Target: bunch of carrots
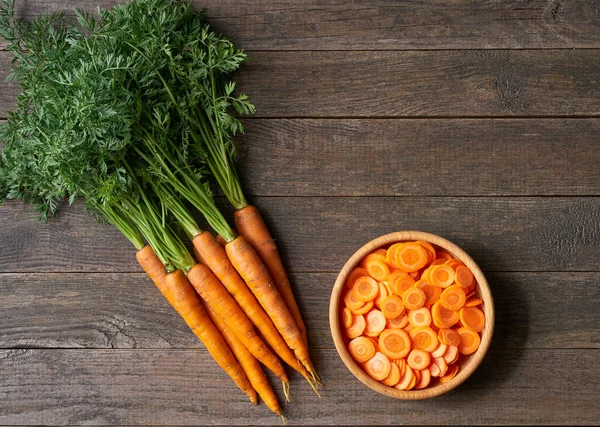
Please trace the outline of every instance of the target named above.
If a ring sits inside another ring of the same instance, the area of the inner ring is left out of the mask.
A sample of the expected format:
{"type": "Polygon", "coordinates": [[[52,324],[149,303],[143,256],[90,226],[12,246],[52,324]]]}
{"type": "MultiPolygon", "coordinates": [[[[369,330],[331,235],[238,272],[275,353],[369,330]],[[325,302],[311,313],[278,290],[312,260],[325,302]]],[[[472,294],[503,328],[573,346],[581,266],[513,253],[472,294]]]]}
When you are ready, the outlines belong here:
{"type": "Polygon", "coordinates": [[[478,308],[483,301],[475,295],[477,283],[470,269],[461,261],[427,242],[414,241],[396,243],[387,248],[380,248],[367,255],[351,273],[346,281],[341,316],[349,353],[369,376],[387,386],[401,390],[422,389],[430,385],[432,379],[438,378],[440,383],[446,383],[458,373],[460,355],[468,356],[477,350],[481,339],[479,335],[485,324],[485,314],[478,308]]]}
{"type": "Polygon", "coordinates": [[[215,34],[189,3],[175,0],[137,0],[99,12],[99,19],[77,10],[77,23],[68,22],[61,14],[39,16],[30,27],[14,17],[14,1],[4,0],[0,8],[0,32],[14,55],[12,79],[22,84],[17,107],[2,128],[3,151],[0,161],[0,196],[34,204],[42,220],[55,213],[66,197],[71,203],[82,197],[86,208],[100,221],[116,227],[134,246],[139,264],[220,365],[255,404],[258,394],[272,411],[283,416],[280,405],[260,365],[264,365],[281,380],[287,400],[290,385],[282,360],[306,379],[315,392],[321,383],[310,359],[306,329],[274,240],[256,208],[246,202],[235,167],[233,136],[244,130],[232,111],[242,115],[255,110],[244,94],[234,95],[235,84],[230,76],[247,57],[227,39],[215,34]],[[236,233],[217,207],[207,179],[211,175],[234,207],[236,233]],[[201,228],[189,208],[199,211],[215,234],[201,228]],[[195,257],[190,254],[180,234],[184,234],[192,241],[195,257]]]}

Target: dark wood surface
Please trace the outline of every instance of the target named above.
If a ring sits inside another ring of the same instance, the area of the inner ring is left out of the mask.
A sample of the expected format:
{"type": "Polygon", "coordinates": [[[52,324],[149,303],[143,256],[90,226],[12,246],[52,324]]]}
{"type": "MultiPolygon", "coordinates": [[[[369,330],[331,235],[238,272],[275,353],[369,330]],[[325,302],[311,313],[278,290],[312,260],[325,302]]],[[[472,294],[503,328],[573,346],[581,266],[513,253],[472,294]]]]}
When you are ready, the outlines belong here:
{"type": "MultiPolygon", "coordinates": [[[[252,60],[239,75],[240,86],[258,106],[256,116],[245,120],[246,135],[239,139],[240,172],[247,194],[263,213],[279,245],[308,328],[313,358],[325,381],[321,400],[292,373],[292,401],[284,407],[289,424],[518,424],[591,425],[600,423],[600,267],[600,89],[600,0],[475,2],[465,0],[374,2],[271,0],[211,0],[200,3],[211,23],[248,51],[252,60]],[[496,302],[497,326],[490,352],[472,378],[450,394],[422,402],[400,402],[372,393],[350,375],[335,352],[328,330],[328,300],[338,270],[358,247],[378,235],[407,228],[440,234],[464,248],[485,270],[496,302]]],[[[32,211],[16,201],[0,206],[0,425],[279,424],[263,405],[252,408],[137,266],[131,245],[113,229],[96,224],[77,203],[46,224],[31,221],[32,211]]],[[[18,13],[28,19],[44,11],[114,5],[117,1],[17,0],[18,13]]],[[[17,87],[3,82],[0,92],[0,119],[13,107],[17,87]]],[[[0,49],[0,75],[9,73],[10,54],[0,49]]],[[[231,219],[231,210],[220,196],[219,204],[231,219]]]]}

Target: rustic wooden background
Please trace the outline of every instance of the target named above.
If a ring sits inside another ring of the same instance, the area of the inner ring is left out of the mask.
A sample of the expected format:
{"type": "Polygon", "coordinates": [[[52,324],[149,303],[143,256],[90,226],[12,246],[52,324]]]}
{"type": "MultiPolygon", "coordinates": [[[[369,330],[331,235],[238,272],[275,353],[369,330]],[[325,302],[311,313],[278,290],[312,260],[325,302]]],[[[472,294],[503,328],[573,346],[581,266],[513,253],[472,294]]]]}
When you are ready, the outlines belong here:
{"type": "MultiPolygon", "coordinates": [[[[436,1],[205,0],[202,4],[210,21],[247,51],[252,60],[239,75],[240,87],[255,102],[258,114],[245,120],[247,135],[240,140],[240,168],[246,191],[263,212],[282,250],[307,324],[314,359],[325,383],[320,401],[297,375],[292,375],[292,402],[284,407],[290,424],[598,424],[600,420],[600,149],[600,0],[436,1]],[[490,352],[474,376],[453,392],[429,401],[402,402],[374,394],[353,378],[340,361],[328,332],[328,297],[338,271],[355,249],[378,235],[407,228],[440,234],[465,248],[487,273],[497,306],[497,329],[490,352]]],[[[252,407],[222,372],[137,266],[131,245],[114,230],[96,224],[76,205],[46,225],[30,221],[31,210],[11,201],[0,208],[0,424],[278,424],[264,405],[252,407]]],[[[46,10],[94,9],[99,0],[16,0],[19,13],[28,19],[46,10]]],[[[13,107],[17,87],[4,83],[0,92],[0,119],[13,107]]],[[[0,75],[9,73],[9,54],[1,50],[0,75]]],[[[100,0],[103,7],[116,1],[100,0]]]]}

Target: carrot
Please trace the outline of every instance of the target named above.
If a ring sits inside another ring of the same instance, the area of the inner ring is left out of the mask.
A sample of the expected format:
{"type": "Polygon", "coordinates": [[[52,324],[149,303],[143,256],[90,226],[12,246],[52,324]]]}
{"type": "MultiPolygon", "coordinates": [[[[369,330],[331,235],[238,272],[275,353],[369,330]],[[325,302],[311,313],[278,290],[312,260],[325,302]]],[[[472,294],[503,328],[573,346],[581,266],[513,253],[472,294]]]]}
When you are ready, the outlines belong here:
{"type": "Polygon", "coordinates": [[[430,326],[432,319],[430,311],[427,308],[423,307],[422,308],[415,310],[409,312],[408,317],[409,322],[415,327],[419,326],[421,327],[430,326]]]}
{"type": "Polygon", "coordinates": [[[390,294],[388,290],[388,287],[383,284],[384,283],[379,283],[379,293],[375,300],[374,301],[374,305],[379,309],[381,309],[381,305],[385,298],[389,296],[390,294]]]}
{"type": "Polygon", "coordinates": [[[418,349],[413,349],[408,356],[407,361],[408,365],[414,370],[421,370],[426,369],[430,365],[431,359],[430,353],[426,351],[418,349]]]}
{"type": "Polygon", "coordinates": [[[478,333],[468,328],[462,327],[457,330],[457,331],[461,338],[461,342],[458,347],[458,351],[462,354],[467,355],[474,353],[479,347],[480,343],[480,338],[478,333]]]}
{"type": "Polygon", "coordinates": [[[395,262],[395,254],[402,244],[403,243],[397,243],[392,245],[388,248],[386,252],[385,259],[386,264],[392,268],[397,269],[401,267],[395,262]]]}
{"type": "Polygon", "coordinates": [[[453,364],[456,359],[458,355],[458,347],[456,346],[448,346],[446,351],[443,356],[444,360],[446,361],[448,365],[453,364]]]}
{"type": "Polygon", "coordinates": [[[187,273],[188,279],[198,294],[210,307],[214,309],[236,336],[253,355],[266,366],[286,384],[288,379],[284,369],[277,357],[271,351],[257,334],[252,323],[237,303],[209,268],[202,264],[195,264],[187,273]]]}
{"type": "Polygon", "coordinates": [[[428,254],[428,259],[427,264],[431,264],[436,258],[436,252],[434,247],[429,242],[421,241],[417,241],[415,242],[419,244],[422,246],[427,250],[428,254]]]}
{"type": "Polygon", "coordinates": [[[410,333],[414,328],[415,327],[411,324],[409,323],[402,329],[405,331],[410,334],[410,333]]]}
{"type": "Polygon", "coordinates": [[[449,346],[458,346],[460,343],[460,337],[456,331],[457,330],[446,328],[441,328],[438,332],[438,338],[440,342],[449,346]]]}
{"type": "Polygon", "coordinates": [[[237,302],[262,336],[275,352],[280,357],[290,366],[299,373],[313,386],[306,370],[298,361],[294,354],[289,348],[273,323],[254,295],[232,265],[224,249],[209,232],[202,232],[193,239],[194,248],[200,255],[203,264],[209,267],[237,302]]]}
{"type": "Polygon", "coordinates": [[[424,304],[426,306],[432,305],[439,298],[442,291],[442,288],[432,285],[425,280],[427,279],[421,279],[414,284],[414,287],[421,289],[424,293],[426,297],[424,304]]]}
{"type": "Polygon", "coordinates": [[[185,321],[195,334],[202,342],[211,355],[222,369],[226,371],[242,391],[246,393],[252,403],[257,403],[257,395],[242,368],[237,361],[221,335],[209,318],[202,305],[199,297],[185,275],[180,269],[165,275],[163,283],[158,287],[160,291],[185,321]]]}
{"type": "Polygon", "coordinates": [[[378,339],[375,337],[364,336],[364,338],[365,338],[372,342],[374,346],[376,352],[379,351],[380,351],[379,346],[378,339]]]}
{"type": "Polygon", "coordinates": [[[410,310],[416,310],[424,306],[426,299],[426,295],[421,289],[414,287],[408,289],[403,293],[402,298],[403,303],[406,308],[410,310]]]}
{"type": "Polygon", "coordinates": [[[406,369],[404,374],[401,378],[398,384],[397,383],[394,387],[399,390],[408,390],[411,383],[415,380],[415,376],[413,371],[411,367],[407,365],[406,364],[406,369]]]}
{"type": "Polygon", "coordinates": [[[414,383],[411,382],[411,383],[407,389],[408,390],[410,390],[414,388],[420,382],[421,376],[421,370],[413,369],[414,377],[415,375],[414,383]]]}
{"type": "MultiPolygon", "coordinates": [[[[217,234],[216,238],[215,238],[218,243],[224,248],[227,242],[221,235],[217,234]]],[[[237,230],[236,232],[233,228],[232,231],[235,234],[233,235],[237,235],[237,230]]]]}
{"type": "Polygon", "coordinates": [[[345,328],[349,328],[352,324],[353,320],[353,316],[351,311],[347,308],[343,308],[342,313],[342,321],[345,328]]]}
{"type": "Polygon", "coordinates": [[[409,336],[403,329],[384,329],[379,336],[379,343],[380,351],[387,356],[393,359],[400,359],[406,356],[410,352],[411,346],[411,341],[409,336]]]}
{"type": "Polygon", "coordinates": [[[458,322],[459,318],[459,313],[448,309],[443,306],[439,300],[432,306],[431,312],[433,319],[434,324],[439,328],[450,328],[458,322]]]}
{"type": "Polygon", "coordinates": [[[252,386],[258,393],[269,409],[278,415],[283,416],[278,400],[269,383],[258,361],[238,339],[230,328],[226,324],[222,318],[208,304],[204,303],[203,305],[210,319],[222,336],[246,374],[252,386]]]}
{"type": "Polygon", "coordinates": [[[381,305],[381,310],[383,314],[387,319],[391,319],[396,318],[402,315],[405,310],[402,299],[396,295],[391,295],[384,299],[381,305]]]}
{"type": "Polygon", "coordinates": [[[367,255],[360,261],[359,266],[360,267],[364,269],[367,269],[367,263],[370,261],[375,260],[379,260],[385,263],[385,260],[386,254],[377,250],[372,252],[367,255]]]}
{"type": "Polygon", "coordinates": [[[485,316],[482,311],[475,307],[463,307],[460,311],[460,320],[464,327],[466,327],[476,332],[482,331],[485,325],[485,316]]]}
{"type": "Polygon", "coordinates": [[[402,296],[404,292],[415,284],[415,280],[407,273],[401,270],[394,270],[388,278],[388,282],[393,292],[394,293],[399,296],[402,296]]]}
{"type": "Polygon", "coordinates": [[[361,363],[365,362],[370,359],[375,355],[375,347],[373,343],[368,339],[370,338],[360,336],[353,339],[348,345],[348,349],[350,354],[356,362],[361,363]]]}
{"type": "Polygon", "coordinates": [[[468,288],[465,290],[466,298],[469,299],[475,295],[475,293],[473,289],[472,288],[468,288]]]}
{"type": "Polygon", "coordinates": [[[446,308],[450,310],[457,311],[461,309],[464,305],[466,301],[466,296],[462,288],[458,285],[451,285],[442,292],[440,296],[440,303],[446,308]]]}
{"type": "Polygon", "coordinates": [[[431,264],[431,266],[442,264],[444,264],[446,260],[445,258],[436,258],[431,264]]]}
{"type": "Polygon", "coordinates": [[[390,373],[385,379],[381,380],[382,383],[387,386],[392,387],[396,385],[399,382],[400,378],[400,371],[398,365],[394,363],[391,363],[391,369],[390,373]]]}
{"type": "Polygon", "coordinates": [[[363,365],[365,372],[374,379],[380,381],[386,378],[390,374],[391,368],[391,363],[387,357],[383,354],[377,351],[374,356],[366,362],[363,365]]]}
{"type": "Polygon", "coordinates": [[[386,327],[389,328],[396,328],[400,329],[405,327],[408,323],[408,316],[405,314],[392,319],[387,319],[386,322],[386,327]]]}
{"type": "Polygon", "coordinates": [[[470,269],[465,266],[460,265],[456,267],[455,271],[456,273],[456,277],[455,279],[457,284],[463,288],[468,288],[473,285],[475,281],[474,277],[470,269]]]}
{"type": "Polygon", "coordinates": [[[457,374],[459,370],[459,366],[457,365],[451,365],[453,366],[449,367],[447,373],[443,376],[439,378],[440,383],[444,383],[449,381],[457,374]]]}
{"type": "Polygon", "coordinates": [[[429,255],[426,249],[418,243],[414,242],[407,242],[400,245],[400,246],[394,253],[394,261],[398,268],[409,273],[418,271],[427,264],[429,255]]]}
{"type": "Polygon", "coordinates": [[[363,334],[366,327],[366,322],[363,315],[357,315],[353,316],[353,320],[352,325],[348,328],[346,328],[346,334],[348,338],[353,339],[363,334]]]}
{"type": "Polygon", "coordinates": [[[349,275],[345,283],[346,287],[349,289],[353,288],[354,283],[359,277],[364,276],[368,276],[368,274],[367,270],[361,267],[359,267],[352,270],[352,271],[349,275]]]}
{"type": "Polygon", "coordinates": [[[344,296],[344,302],[345,306],[351,310],[358,309],[364,306],[365,302],[358,299],[355,293],[350,290],[344,296]]]}
{"type": "Polygon", "coordinates": [[[374,305],[374,301],[369,301],[365,303],[360,307],[351,309],[351,312],[356,315],[366,314],[367,313],[372,309],[374,305]]]}
{"type": "Polygon", "coordinates": [[[429,369],[430,372],[432,377],[439,377],[441,372],[439,367],[436,363],[435,361],[436,359],[434,358],[428,369],[429,369]]]}
{"type": "Polygon", "coordinates": [[[357,278],[350,292],[354,293],[355,297],[359,300],[365,302],[371,301],[375,299],[379,292],[379,286],[377,282],[372,278],[367,276],[357,278]]]}
{"type": "Polygon", "coordinates": [[[404,375],[406,371],[407,366],[405,358],[401,358],[399,359],[394,359],[395,364],[398,366],[400,373],[400,374],[401,379],[404,375]]]}
{"type": "Polygon", "coordinates": [[[415,327],[409,334],[411,339],[413,348],[424,350],[428,352],[432,352],[437,348],[438,344],[438,340],[437,333],[429,327],[415,327]]]}
{"type": "Polygon", "coordinates": [[[448,252],[442,251],[438,251],[437,253],[437,257],[440,258],[442,258],[446,260],[451,260],[455,258],[450,254],[448,252]]]}
{"type": "Polygon", "coordinates": [[[466,307],[475,307],[480,305],[483,303],[482,299],[478,298],[474,297],[476,298],[471,298],[466,301],[464,305],[466,307]]]}
{"type": "Polygon", "coordinates": [[[381,311],[374,309],[367,313],[365,320],[366,320],[366,328],[364,333],[369,336],[377,336],[380,332],[384,330],[386,325],[386,320],[384,316],[381,311]]]}
{"type": "Polygon", "coordinates": [[[443,357],[448,347],[449,346],[445,344],[440,342],[439,343],[436,349],[432,352],[431,353],[431,357],[434,358],[443,357]]]}
{"type": "Polygon", "coordinates": [[[416,384],[414,388],[417,389],[422,389],[428,386],[431,380],[431,374],[430,370],[427,368],[421,371],[421,376],[420,381],[416,384]]]}
{"type": "MultiPolygon", "coordinates": [[[[301,350],[302,356],[300,360],[311,366],[308,370],[311,371],[312,365],[309,360],[306,330],[300,311],[294,297],[292,289],[287,275],[274,240],[266,226],[257,208],[251,205],[246,205],[245,207],[236,210],[234,214],[235,223],[239,232],[254,249],[264,264],[277,289],[291,316],[295,323],[304,343],[301,350]]],[[[294,347],[298,347],[294,341],[294,347]]],[[[288,318],[284,322],[289,322],[288,318]]]]}
{"type": "Polygon", "coordinates": [[[455,279],[455,272],[451,267],[446,264],[441,264],[433,267],[429,275],[429,279],[434,286],[438,286],[442,288],[446,288],[453,284],[455,279]]]}
{"type": "Polygon", "coordinates": [[[389,267],[385,264],[385,258],[381,259],[375,259],[371,258],[365,262],[365,267],[370,276],[374,279],[378,281],[383,281],[387,280],[388,276],[390,275],[390,271],[389,267]]]}
{"type": "Polygon", "coordinates": [[[441,358],[437,358],[433,359],[434,364],[436,365],[439,371],[438,377],[439,375],[440,377],[445,375],[448,369],[448,365],[443,357],[439,357],[441,358]]]}
{"type": "Polygon", "coordinates": [[[375,253],[383,255],[385,257],[387,253],[387,250],[384,248],[379,248],[375,250],[371,253],[375,253]]]}
{"type": "Polygon", "coordinates": [[[154,252],[151,247],[151,246],[147,245],[136,252],[136,258],[139,264],[159,289],[164,286],[164,282],[167,274],[164,266],[162,262],[154,252]]]}

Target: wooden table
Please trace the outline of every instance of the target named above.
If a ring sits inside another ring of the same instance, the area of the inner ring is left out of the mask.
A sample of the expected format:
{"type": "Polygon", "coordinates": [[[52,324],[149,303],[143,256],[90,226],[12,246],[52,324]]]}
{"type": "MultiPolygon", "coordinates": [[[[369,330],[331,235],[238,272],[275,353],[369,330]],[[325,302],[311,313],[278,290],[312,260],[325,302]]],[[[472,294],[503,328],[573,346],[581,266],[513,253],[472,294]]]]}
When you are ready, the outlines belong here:
{"type": "MultiPolygon", "coordinates": [[[[239,75],[239,86],[256,104],[257,114],[245,120],[247,135],[240,139],[240,172],[250,200],[260,207],[279,244],[308,327],[313,357],[326,385],[319,400],[297,375],[292,375],[292,402],[284,408],[290,424],[596,424],[600,422],[600,50],[600,0],[479,2],[443,0],[433,2],[376,0],[369,2],[269,0],[208,0],[203,3],[209,21],[245,48],[252,60],[239,75]],[[453,392],[429,401],[402,402],[374,394],[351,376],[336,353],[328,329],[328,298],[338,270],[354,250],[377,235],[406,228],[439,234],[462,246],[481,265],[488,277],[497,307],[497,328],[490,352],[474,376],[453,392]]],[[[0,207],[0,424],[279,424],[263,405],[252,408],[137,266],[131,245],[114,230],[94,223],[77,204],[47,224],[31,222],[31,209],[14,201],[0,207]]],[[[18,13],[29,18],[45,10],[94,9],[97,1],[71,0],[18,0],[18,13]]],[[[13,108],[17,87],[4,83],[0,95],[0,118],[13,108]]],[[[9,53],[0,51],[0,75],[9,73],[9,53]]],[[[220,199],[230,218],[232,210],[220,199]]],[[[116,2],[101,0],[102,7],[116,2]]]]}

